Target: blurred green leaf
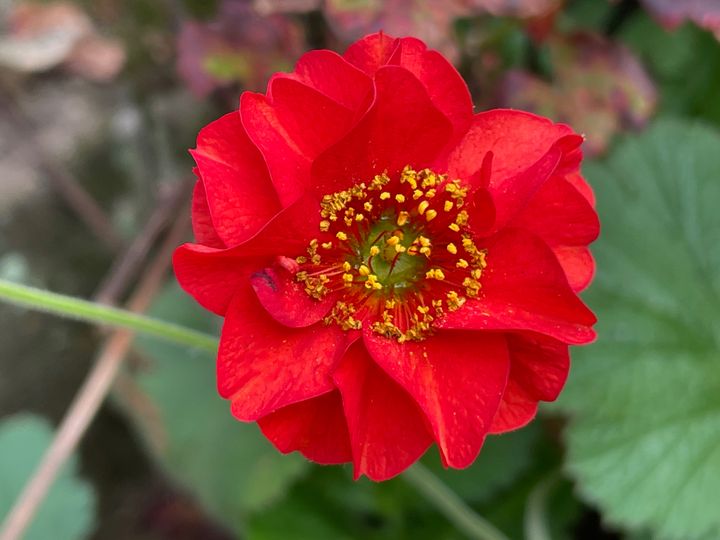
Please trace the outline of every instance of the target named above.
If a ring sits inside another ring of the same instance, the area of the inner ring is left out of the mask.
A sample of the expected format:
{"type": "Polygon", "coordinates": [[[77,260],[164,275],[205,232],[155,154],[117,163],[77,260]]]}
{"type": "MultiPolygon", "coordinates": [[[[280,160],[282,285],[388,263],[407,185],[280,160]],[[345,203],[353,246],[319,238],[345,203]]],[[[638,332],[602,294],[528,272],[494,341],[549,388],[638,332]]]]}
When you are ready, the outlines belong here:
{"type": "MultiPolygon", "coordinates": [[[[84,481],[75,476],[76,465],[74,457],[61,471],[23,538],[27,540],[76,540],[89,534],[93,525],[96,501],[92,488],[84,481]]],[[[0,518],[7,514],[27,481],[30,477],[53,438],[53,428],[40,417],[29,415],[19,415],[2,420],[0,424],[0,518]]]]}
{"type": "Polygon", "coordinates": [[[637,529],[648,528],[661,538],[687,539],[720,537],[720,513],[717,506],[720,487],[720,358],[718,352],[720,309],[720,133],[707,127],[685,121],[663,120],[639,137],[625,137],[605,164],[590,164],[585,170],[597,192],[603,230],[594,251],[598,262],[598,277],[587,299],[598,315],[598,343],[575,351],[572,375],[559,404],[574,415],[569,430],[567,468],[574,475],[585,498],[598,505],[609,522],[637,529]]]}
{"type": "MultiPolygon", "coordinates": [[[[217,395],[215,377],[215,360],[212,355],[148,339],[142,339],[139,346],[153,361],[151,369],[140,378],[141,385],[158,408],[166,433],[166,447],[160,456],[163,463],[172,474],[195,492],[212,512],[221,520],[240,528],[247,513],[257,510],[283,496],[288,488],[306,469],[307,462],[298,455],[283,456],[262,436],[256,425],[238,422],[231,415],[228,404],[217,395]]],[[[173,283],[168,286],[155,302],[151,312],[156,317],[176,322],[200,330],[217,332],[217,320],[199,307],[173,283]]]]}

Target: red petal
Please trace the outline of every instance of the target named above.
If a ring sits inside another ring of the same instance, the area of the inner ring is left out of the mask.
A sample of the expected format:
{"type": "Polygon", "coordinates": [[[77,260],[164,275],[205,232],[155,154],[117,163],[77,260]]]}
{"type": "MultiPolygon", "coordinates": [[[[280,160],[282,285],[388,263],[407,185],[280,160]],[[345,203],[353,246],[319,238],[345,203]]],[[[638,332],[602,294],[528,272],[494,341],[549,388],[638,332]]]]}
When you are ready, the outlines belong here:
{"type": "Polygon", "coordinates": [[[595,263],[592,255],[588,247],[584,246],[579,246],[571,247],[561,246],[553,249],[557,258],[564,270],[569,283],[573,290],[577,292],[585,289],[592,282],[595,272],[595,263]]]}
{"type": "Polygon", "coordinates": [[[591,327],[596,321],[595,317],[570,288],[563,270],[552,252],[543,241],[531,234],[517,229],[507,229],[491,238],[488,245],[487,266],[481,278],[482,290],[478,299],[468,301],[461,309],[447,314],[439,325],[445,328],[485,330],[526,330],[538,332],[570,344],[579,344],[593,341],[595,334],[591,327]]]}
{"type": "Polygon", "coordinates": [[[465,82],[455,68],[439,52],[432,50],[428,50],[426,45],[418,39],[409,37],[399,39],[399,45],[393,55],[391,63],[397,64],[411,72],[419,79],[426,89],[432,102],[454,125],[455,135],[458,139],[466,132],[473,118],[473,105],[471,95],[465,82]]]}
{"type": "Polygon", "coordinates": [[[376,481],[386,480],[400,473],[417,460],[433,441],[421,412],[404,390],[379,369],[368,355],[361,343],[356,343],[348,351],[335,372],[334,379],[341,393],[350,434],[352,448],[355,479],[364,474],[376,481]]]}
{"type": "Polygon", "coordinates": [[[222,397],[232,400],[232,412],[240,420],[253,421],[285,406],[315,397],[333,389],[331,374],[347,346],[347,336],[336,325],[328,326],[320,324],[307,328],[291,329],[281,325],[271,318],[262,308],[249,286],[238,290],[227,312],[222,332],[217,364],[218,391],[222,397]]]}
{"type": "Polygon", "coordinates": [[[397,173],[409,164],[418,169],[428,166],[448,141],[453,128],[447,119],[431,102],[426,91],[418,80],[405,69],[394,66],[385,66],[376,73],[376,98],[368,113],[347,136],[319,156],[312,167],[313,187],[319,194],[331,193],[345,188],[357,181],[367,181],[386,170],[390,176],[397,173]]]}
{"type": "Polygon", "coordinates": [[[321,300],[316,300],[310,297],[304,290],[304,286],[296,282],[293,275],[279,265],[275,265],[251,274],[250,282],[260,302],[267,312],[277,321],[285,326],[297,328],[309,326],[318,322],[325,316],[335,303],[337,299],[334,295],[327,296],[321,300]]]}
{"type": "Polygon", "coordinates": [[[198,243],[215,248],[223,248],[225,245],[216,232],[213,226],[209,208],[202,180],[198,180],[194,187],[192,199],[192,225],[195,238],[198,243]]]}
{"type": "Polygon", "coordinates": [[[448,172],[451,176],[468,179],[481,167],[485,154],[489,152],[494,153],[491,188],[524,171],[544,157],[556,143],[573,132],[568,126],[554,123],[547,119],[527,112],[503,109],[496,109],[476,114],[466,135],[449,157],[447,165],[448,172]]]}
{"type": "Polygon", "coordinates": [[[173,266],[176,278],[183,289],[192,296],[203,307],[219,315],[224,315],[237,289],[242,283],[246,283],[253,270],[252,262],[259,262],[244,260],[239,249],[218,249],[196,244],[187,244],[179,246],[175,251],[173,257],[173,266]]]}
{"type": "Polygon", "coordinates": [[[532,421],[536,415],[538,407],[538,401],[528,396],[524,389],[511,379],[510,379],[495,417],[490,428],[489,433],[494,434],[499,434],[522,428],[532,421]]]}
{"type": "Polygon", "coordinates": [[[280,208],[264,162],[258,150],[248,139],[237,112],[232,112],[207,125],[199,134],[196,149],[191,152],[195,160],[204,185],[208,205],[215,231],[227,246],[236,245],[253,236],[280,208]]]}
{"type": "Polygon", "coordinates": [[[540,237],[551,247],[560,246],[584,246],[594,241],[599,233],[599,220],[597,214],[582,194],[565,179],[558,176],[554,176],[544,183],[518,215],[511,221],[510,226],[524,228],[540,237]]]}
{"type": "Polygon", "coordinates": [[[502,402],[491,428],[492,433],[500,433],[517,429],[524,426],[532,420],[536,414],[538,401],[552,401],[557,398],[567,378],[570,364],[568,346],[556,340],[536,334],[508,335],[508,344],[511,362],[510,377],[502,402]]]}
{"type": "Polygon", "coordinates": [[[327,50],[314,50],[305,54],[298,60],[293,73],[286,76],[309,86],[352,111],[367,109],[372,93],[372,79],[335,52],[327,50]]]}
{"type": "Polygon", "coordinates": [[[339,391],[332,391],[317,397],[288,406],[259,419],[258,423],[265,436],[283,453],[298,451],[310,460],[323,464],[338,464],[352,461],[352,455],[348,430],[339,391]]]}
{"type": "Polygon", "coordinates": [[[495,415],[507,382],[509,362],[505,337],[501,334],[466,332],[442,332],[423,341],[400,344],[395,340],[385,338],[367,329],[364,334],[364,340],[373,359],[414,398],[427,417],[445,463],[451,467],[460,468],[469,466],[478,454],[495,415]]]}
{"type": "Polygon", "coordinates": [[[278,214],[254,237],[240,245],[229,249],[217,249],[195,244],[185,244],[176,250],[173,257],[173,264],[176,276],[181,286],[207,309],[221,315],[225,313],[230,301],[240,284],[246,284],[250,274],[267,265],[275,256],[282,255],[292,257],[304,253],[309,242],[318,232],[317,222],[307,217],[319,215],[319,203],[308,197],[304,197],[278,214]]]}
{"type": "Polygon", "coordinates": [[[243,124],[252,140],[260,149],[267,163],[276,190],[282,204],[286,206],[301,196],[308,186],[310,163],[319,153],[341,137],[349,128],[354,116],[353,112],[312,88],[285,76],[279,76],[271,82],[272,99],[259,94],[246,93],[242,94],[240,107],[243,124]]]}
{"type": "Polygon", "coordinates": [[[381,67],[387,64],[401,41],[379,31],[378,33],[368,35],[352,44],[347,50],[344,55],[345,60],[371,76],[381,67]]]}
{"type": "Polygon", "coordinates": [[[570,182],[586,199],[591,206],[595,209],[596,203],[595,195],[592,188],[582,176],[579,172],[576,172],[566,175],[566,180],[570,182]]]}

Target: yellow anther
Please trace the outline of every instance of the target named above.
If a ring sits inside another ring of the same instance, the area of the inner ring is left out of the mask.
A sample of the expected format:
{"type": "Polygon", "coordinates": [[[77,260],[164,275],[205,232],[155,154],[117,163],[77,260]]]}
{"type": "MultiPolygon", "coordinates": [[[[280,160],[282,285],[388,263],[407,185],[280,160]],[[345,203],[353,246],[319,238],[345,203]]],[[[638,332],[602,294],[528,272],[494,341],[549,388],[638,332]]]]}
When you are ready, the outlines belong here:
{"type": "Polygon", "coordinates": [[[389,300],[386,300],[385,304],[385,308],[388,309],[394,309],[396,305],[396,301],[393,299],[389,300]]]}
{"type": "Polygon", "coordinates": [[[421,313],[426,314],[429,312],[430,308],[428,306],[424,306],[420,305],[422,306],[417,306],[417,311],[421,313]]]}
{"type": "Polygon", "coordinates": [[[342,267],[345,272],[349,272],[350,271],[352,267],[350,263],[348,261],[344,261],[342,265],[342,267]]]}
{"type": "Polygon", "coordinates": [[[470,265],[469,264],[467,260],[461,258],[457,261],[456,266],[459,268],[466,268],[470,265]]]}
{"type": "Polygon", "coordinates": [[[422,201],[418,206],[418,213],[422,215],[426,211],[430,204],[428,201],[422,201]]]}
{"type": "Polygon", "coordinates": [[[346,241],[348,238],[346,233],[342,231],[340,231],[336,233],[336,237],[340,240],[342,241],[346,241]]]}
{"type": "Polygon", "coordinates": [[[460,230],[460,226],[456,223],[452,223],[447,227],[450,229],[455,232],[459,232],[460,230]]]}
{"type": "Polygon", "coordinates": [[[373,289],[378,290],[382,289],[382,284],[377,281],[378,279],[376,275],[374,274],[369,274],[365,282],[365,287],[369,289],[373,289]]]}
{"type": "Polygon", "coordinates": [[[397,220],[396,222],[398,226],[402,226],[406,224],[409,218],[409,213],[406,211],[400,211],[398,215],[397,220]]]}
{"type": "Polygon", "coordinates": [[[471,272],[471,276],[475,279],[477,280],[481,278],[482,273],[481,269],[473,269],[471,272]]]}
{"type": "Polygon", "coordinates": [[[431,246],[431,242],[429,238],[419,235],[417,239],[421,246],[426,247],[427,247],[431,246]]]}
{"type": "Polygon", "coordinates": [[[323,232],[327,232],[329,229],[330,225],[330,221],[326,220],[322,220],[319,225],[320,225],[320,230],[323,232]]]}
{"type": "Polygon", "coordinates": [[[444,206],[443,208],[445,212],[447,212],[451,211],[454,205],[454,203],[453,202],[448,200],[449,201],[445,201],[444,206]]]}
{"type": "Polygon", "coordinates": [[[405,196],[402,194],[396,194],[395,199],[398,203],[404,203],[405,201],[405,196]]]}
{"type": "Polygon", "coordinates": [[[389,192],[385,191],[380,194],[380,199],[383,200],[387,200],[391,198],[391,194],[389,192]]]}
{"type": "Polygon", "coordinates": [[[424,196],[424,192],[418,189],[415,189],[413,193],[413,199],[416,200],[424,196]]]}
{"type": "Polygon", "coordinates": [[[374,246],[371,246],[369,252],[370,256],[375,256],[379,254],[380,253],[380,249],[376,246],[372,245],[374,246]]]}
{"type": "Polygon", "coordinates": [[[343,275],[342,273],[342,278],[345,284],[348,285],[352,283],[354,278],[352,274],[348,273],[344,273],[343,275]]]}
{"type": "Polygon", "coordinates": [[[431,248],[427,246],[424,246],[420,248],[419,252],[427,257],[429,257],[431,254],[431,248]]]}
{"type": "Polygon", "coordinates": [[[370,271],[368,267],[365,265],[361,265],[358,269],[358,273],[362,276],[368,276],[370,275],[370,271]]]}
{"type": "Polygon", "coordinates": [[[363,208],[368,212],[372,211],[373,206],[371,202],[367,201],[363,204],[363,208]]]}
{"type": "Polygon", "coordinates": [[[436,194],[436,190],[434,189],[430,189],[425,192],[425,197],[429,199],[434,198],[436,194]]]}
{"type": "Polygon", "coordinates": [[[445,275],[441,269],[431,269],[426,272],[425,278],[429,279],[445,280],[445,275]]]}
{"type": "Polygon", "coordinates": [[[457,248],[453,243],[449,243],[447,246],[447,251],[454,255],[458,252],[457,248]]]}
{"type": "Polygon", "coordinates": [[[402,253],[406,251],[406,248],[400,244],[396,244],[398,245],[395,245],[395,251],[398,253],[402,253]]]}
{"type": "Polygon", "coordinates": [[[303,264],[307,263],[307,257],[303,256],[299,256],[295,259],[298,264],[303,264]]]}
{"type": "Polygon", "coordinates": [[[360,213],[359,213],[355,216],[355,220],[358,222],[362,221],[364,219],[364,215],[360,213]]]}
{"type": "Polygon", "coordinates": [[[437,217],[437,211],[433,209],[428,209],[425,215],[428,222],[432,220],[436,217],[437,217]]]}
{"type": "Polygon", "coordinates": [[[467,225],[469,217],[468,213],[464,210],[463,210],[458,213],[455,222],[459,225],[463,226],[467,225]]]}
{"type": "Polygon", "coordinates": [[[331,249],[332,247],[332,242],[325,242],[321,244],[322,248],[327,249],[331,249]]]}
{"type": "Polygon", "coordinates": [[[392,236],[386,240],[386,244],[392,246],[393,246],[397,245],[400,241],[400,240],[399,236],[395,235],[392,236]]]}

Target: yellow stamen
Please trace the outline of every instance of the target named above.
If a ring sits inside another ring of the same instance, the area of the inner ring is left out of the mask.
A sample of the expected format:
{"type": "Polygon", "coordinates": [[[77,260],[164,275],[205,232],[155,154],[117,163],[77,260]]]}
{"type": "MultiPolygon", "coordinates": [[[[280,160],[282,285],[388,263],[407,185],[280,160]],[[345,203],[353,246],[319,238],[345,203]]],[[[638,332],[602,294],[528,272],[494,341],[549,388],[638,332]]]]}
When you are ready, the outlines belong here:
{"type": "Polygon", "coordinates": [[[369,276],[370,272],[369,268],[365,265],[361,265],[358,269],[358,273],[362,276],[369,276]]]}
{"type": "Polygon", "coordinates": [[[458,252],[457,248],[453,243],[449,243],[447,246],[447,251],[454,255],[458,252]]]}
{"type": "Polygon", "coordinates": [[[444,206],[444,211],[447,212],[451,211],[454,205],[454,203],[453,202],[448,200],[449,201],[445,201],[444,206]]]}
{"type": "Polygon", "coordinates": [[[342,241],[346,241],[348,238],[346,233],[342,231],[338,231],[336,235],[337,238],[342,241]]]}
{"type": "Polygon", "coordinates": [[[418,205],[418,211],[420,215],[424,214],[425,210],[426,211],[430,204],[427,200],[423,201],[418,205]]]}
{"type": "Polygon", "coordinates": [[[380,199],[383,200],[387,200],[391,198],[391,194],[389,192],[385,191],[380,194],[380,199]]]}
{"type": "Polygon", "coordinates": [[[426,219],[428,222],[434,219],[437,215],[437,211],[433,209],[429,209],[426,213],[426,219]]]}
{"type": "Polygon", "coordinates": [[[404,203],[405,201],[405,196],[401,194],[396,194],[395,199],[398,203],[404,203]]]}
{"type": "Polygon", "coordinates": [[[372,245],[374,246],[371,246],[369,252],[370,256],[376,256],[380,253],[380,249],[376,246],[372,245]]]}

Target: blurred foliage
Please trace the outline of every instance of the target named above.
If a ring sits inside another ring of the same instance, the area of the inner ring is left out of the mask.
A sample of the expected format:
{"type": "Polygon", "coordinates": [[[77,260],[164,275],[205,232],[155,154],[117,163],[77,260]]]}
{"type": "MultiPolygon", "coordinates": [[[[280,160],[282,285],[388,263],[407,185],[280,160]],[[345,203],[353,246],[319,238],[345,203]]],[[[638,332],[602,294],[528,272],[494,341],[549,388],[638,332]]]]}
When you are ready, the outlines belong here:
{"type": "MultiPolygon", "coordinates": [[[[63,468],[51,490],[43,502],[31,525],[23,538],[27,540],[73,540],[83,537],[89,533],[93,525],[96,501],[94,492],[88,484],[75,475],[76,464],[74,456],[63,468]]],[[[0,517],[6,516],[21,491],[35,469],[53,437],[53,428],[44,420],[36,416],[22,414],[5,418],[0,423],[0,517]]]]}

